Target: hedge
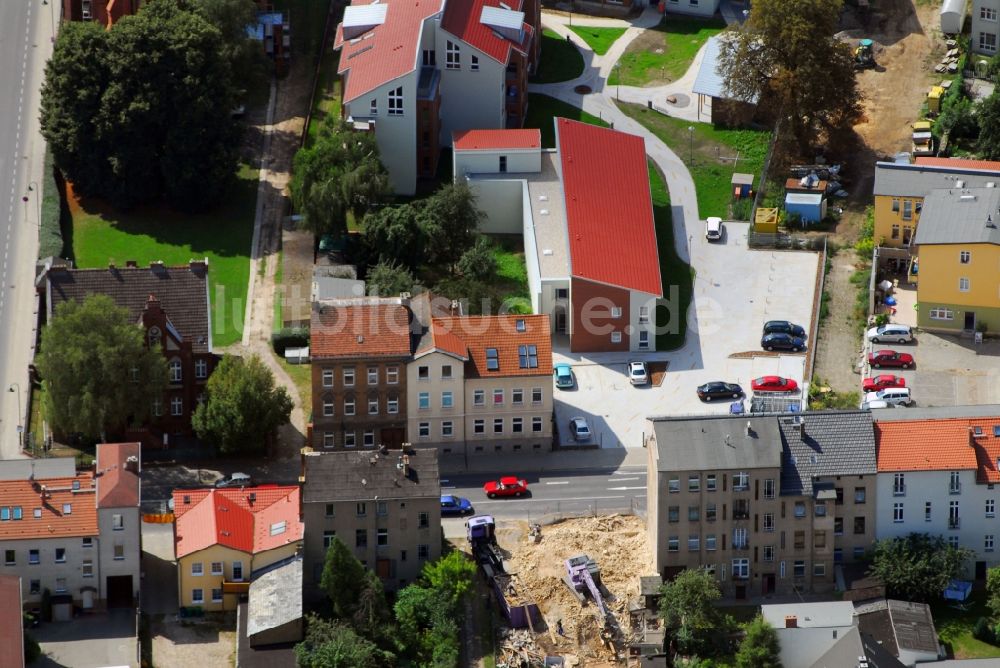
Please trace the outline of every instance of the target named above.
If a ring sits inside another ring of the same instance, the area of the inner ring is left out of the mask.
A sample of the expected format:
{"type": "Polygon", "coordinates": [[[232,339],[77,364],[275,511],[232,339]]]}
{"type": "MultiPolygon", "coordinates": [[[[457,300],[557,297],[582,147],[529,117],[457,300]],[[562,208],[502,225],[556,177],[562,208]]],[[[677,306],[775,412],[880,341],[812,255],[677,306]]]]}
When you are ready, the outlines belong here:
{"type": "Polygon", "coordinates": [[[62,201],[60,185],[57,181],[51,150],[46,146],[44,165],[44,176],[41,184],[42,196],[38,258],[52,257],[65,257],[65,243],[62,227],[62,201]]]}
{"type": "Polygon", "coordinates": [[[309,346],[309,328],[305,327],[287,327],[272,333],[272,346],[276,354],[283,357],[285,353],[286,348],[293,347],[304,347],[309,346]]]}

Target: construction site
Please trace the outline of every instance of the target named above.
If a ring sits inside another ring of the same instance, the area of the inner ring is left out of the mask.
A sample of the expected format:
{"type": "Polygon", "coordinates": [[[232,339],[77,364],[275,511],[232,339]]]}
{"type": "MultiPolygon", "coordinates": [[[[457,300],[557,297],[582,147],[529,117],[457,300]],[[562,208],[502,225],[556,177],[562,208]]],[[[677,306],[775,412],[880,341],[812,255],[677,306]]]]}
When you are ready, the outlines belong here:
{"type": "MultiPolygon", "coordinates": [[[[651,558],[644,521],[636,516],[612,515],[561,520],[545,526],[519,521],[502,521],[494,527],[492,518],[483,516],[468,520],[468,545],[490,584],[506,623],[499,631],[496,644],[498,668],[558,665],[597,668],[626,665],[630,652],[634,654],[641,645],[663,641],[653,609],[640,590],[640,577],[651,575],[651,558]]],[[[647,590],[660,581],[655,576],[643,578],[647,590]]]]}

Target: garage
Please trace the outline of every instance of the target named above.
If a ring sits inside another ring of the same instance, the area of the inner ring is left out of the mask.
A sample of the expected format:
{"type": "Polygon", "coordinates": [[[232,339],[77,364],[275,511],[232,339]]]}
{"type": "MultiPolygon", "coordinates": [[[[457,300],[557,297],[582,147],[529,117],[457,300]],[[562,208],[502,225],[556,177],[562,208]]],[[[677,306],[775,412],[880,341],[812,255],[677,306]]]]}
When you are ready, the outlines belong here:
{"type": "Polygon", "coordinates": [[[133,587],[131,574],[121,576],[110,576],[106,578],[107,604],[107,608],[124,608],[133,607],[134,603],[133,598],[133,587]]]}

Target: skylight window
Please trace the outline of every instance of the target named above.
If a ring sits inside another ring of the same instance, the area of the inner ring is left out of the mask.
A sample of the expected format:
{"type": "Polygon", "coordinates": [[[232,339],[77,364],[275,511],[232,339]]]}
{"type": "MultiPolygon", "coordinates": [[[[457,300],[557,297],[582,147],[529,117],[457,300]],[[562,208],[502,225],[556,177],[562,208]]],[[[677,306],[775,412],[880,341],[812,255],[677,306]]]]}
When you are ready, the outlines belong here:
{"type": "Polygon", "coordinates": [[[282,534],[286,531],[287,526],[287,522],[283,520],[275,523],[271,524],[270,529],[270,536],[276,536],[282,534]]]}
{"type": "Polygon", "coordinates": [[[993,433],[995,437],[1000,437],[1000,425],[995,425],[993,428],[993,433]]]}
{"type": "Polygon", "coordinates": [[[537,351],[537,347],[534,345],[523,345],[525,344],[519,346],[519,362],[520,368],[527,369],[531,369],[538,368],[537,351]]]}
{"type": "Polygon", "coordinates": [[[487,366],[487,370],[492,371],[499,371],[499,365],[498,352],[496,348],[486,348],[487,366]]]}
{"type": "Polygon", "coordinates": [[[526,332],[526,324],[524,319],[516,319],[516,332],[526,332]]]}

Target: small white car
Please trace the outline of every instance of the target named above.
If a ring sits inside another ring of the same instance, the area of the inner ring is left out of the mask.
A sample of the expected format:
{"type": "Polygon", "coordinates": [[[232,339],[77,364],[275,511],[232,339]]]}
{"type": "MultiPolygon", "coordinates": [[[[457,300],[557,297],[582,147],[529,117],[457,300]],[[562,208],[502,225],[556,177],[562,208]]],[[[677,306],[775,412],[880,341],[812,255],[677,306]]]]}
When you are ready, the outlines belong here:
{"type": "Polygon", "coordinates": [[[907,325],[897,324],[887,324],[867,330],[866,337],[871,343],[879,343],[888,342],[905,343],[913,341],[913,335],[911,327],[907,325]]]}
{"type": "Polygon", "coordinates": [[[721,217],[710,217],[706,219],[705,230],[705,236],[708,241],[719,241],[722,239],[723,231],[723,225],[721,217]]]}
{"type": "Polygon", "coordinates": [[[574,417],[569,424],[570,432],[574,440],[578,442],[585,442],[591,439],[592,433],[585,417],[574,417]]]}
{"type": "Polygon", "coordinates": [[[862,410],[871,410],[876,409],[891,408],[896,407],[883,400],[873,400],[871,401],[862,401],[859,407],[862,410]]]}
{"type": "Polygon", "coordinates": [[[866,393],[864,397],[864,402],[870,404],[876,401],[882,401],[895,406],[907,406],[913,403],[910,388],[906,387],[901,387],[897,388],[888,388],[873,392],[866,393]]]}
{"type": "Polygon", "coordinates": [[[645,362],[640,361],[630,361],[627,366],[627,374],[632,385],[643,385],[649,382],[649,379],[645,362]]]}

